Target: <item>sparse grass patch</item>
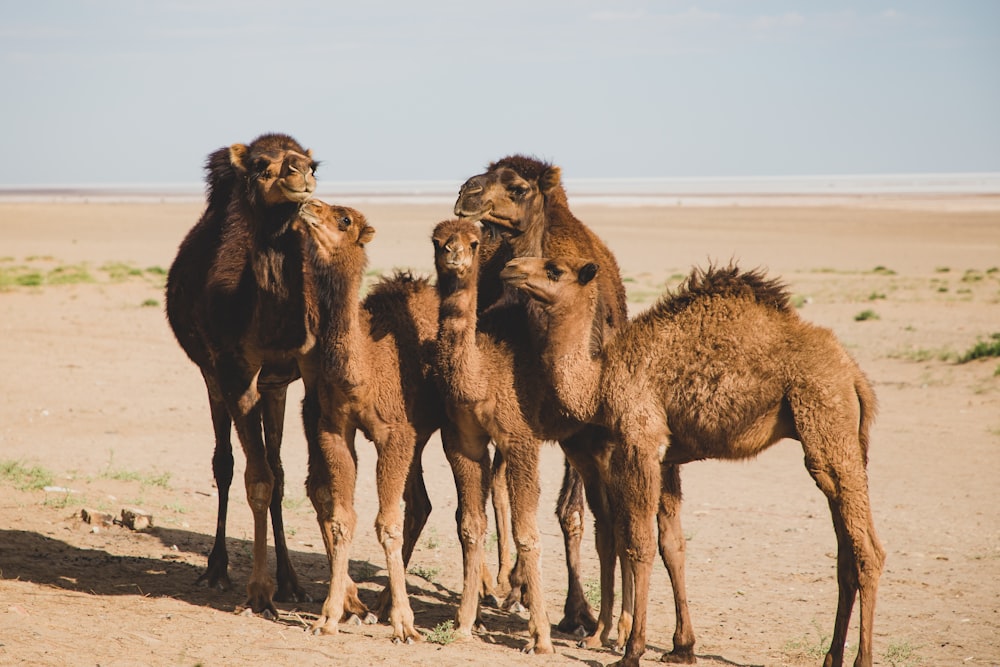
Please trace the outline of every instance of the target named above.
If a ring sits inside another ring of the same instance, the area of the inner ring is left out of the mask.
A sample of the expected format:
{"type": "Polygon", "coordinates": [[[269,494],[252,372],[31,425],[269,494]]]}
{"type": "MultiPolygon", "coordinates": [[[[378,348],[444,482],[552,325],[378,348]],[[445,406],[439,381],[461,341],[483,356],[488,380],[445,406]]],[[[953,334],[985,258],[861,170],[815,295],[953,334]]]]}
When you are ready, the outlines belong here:
{"type": "Polygon", "coordinates": [[[881,265],[878,265],[872,269],[871,273],[882,275],[896,275],[896,271],[893,270],[881,265]]]}
{"type": "Polygon", "coordinates": [[[814,620],[812,624],[818,638],[814,638],[809,634],[797,639],[788,640],[785,644],[784,651],[791,656],[817,661],[823,658],[828,650],[831,637],[823,634],[817,622],[814,620]]]}
{"type": "Polygon", "coordinates": [[[1000,357],[1000,333],[992,333],[989,340],[980,340],[971,348],[966,352],[958,357],[958,363],[966,363],[975,359],[991,357],[1000,357]]]}
{"type": "Polygon", "coordinates": [[[870,309],[867,309],[860,312],[854,316],[854,320],[857,321],[880,320],[880,316],[874,311],[870,309]]]}
{"type": "Polygon", "coordinates": [[[434,583],[436,577],[440,574],[441,570],[440,568],[421,566],[412,566],[408,571],[409,573],[422,578],[429,582],[434,583]]]}
{"type": "Polygon", "coordinates": [[[600,605],[601,597],[601,589],[599,580],[589,579],[584,584],[584,597],[589,604],[596,609],[600,605]]]}
{"type": "Polygon", "coordinates": [[[978,282],[983,280],[985,276],[983,273],[974,269],[966,270],[960,281],[969,283],[974,282],[978,282]]]}
{"type": "Polygon", "coordinates": [[[935,268],[935,272],[940,273],[946,273],[950,272],[950,267],[942,266],[935,268]]]}
{"type": "Polygon", "coordinates": [[[790,303],[794,309],[800,309],[804,307],[809,302],[809,298],[803,295],[795,294],[790,297],[790,303]]]}
{"type": "Polygon", "coordinates": [[[142,276],[144,271],[129,264],[121,262],[108,262],[101,266],[100,270],[108,274],[108,277],[115,282],[121,282],[126,280],[130,277],[142,276]]]}
{"type": "Polygon", "coordinates": [[[53,478],[51,472],[39,466],[27,466],[21,462],[14,460],[0,461],[0,478],[12,483],[17,490],[39,490],[52,484],[53,478]]]}
{"type": "Polygon", "coordinates": [[[924,362],[934,360],[946,362],[950,360],[954,357],[954,353],[946,349],[909,348],[900,352],[889,353],[889,358],[901,359],[916,362],[924,362]]]}
{"type": "Polygon", "coordinates": [[[454,622],[450,619],[439,624],[425,634],[426,641],[442,645],[447,645],[453,642],[457,639],[457,634],[454,628],[454,622]]]}
{"type": "Polygon", "coordinates": [[[431,526],[426,532],[425,542],[425,546],[429,549],[437,549],[440,545],[440,540],[435,529],[431,526]]]}
{"type": "Polygon", "coordinates": [[[869,301],[882,300],[887,299],[887,294],[880,292],[874,291],[869,294],[868,299],[869,301]]]}
{"type": "Polygon", "coordinates": [[[884,654],[884,658],[891,667],[914,667],[922,663],[916,654],[917,648],[905,641],[894,641],[889,644],[884,654]]]}
{"type": "Polygon", "coordinates": [[[85,264],[77,264],[75,265],[61,265],[54,268],[49,271],[45,278],[45,283],[51,285],[68,285],[94,282],[94,278],[85,264]]]}
{"type": "Polygon", "coordinates": [[[143,301],[140,305],[142,307],[158,307],[160,304],[158,300],[153,298],[148,298],[143,301]]]}

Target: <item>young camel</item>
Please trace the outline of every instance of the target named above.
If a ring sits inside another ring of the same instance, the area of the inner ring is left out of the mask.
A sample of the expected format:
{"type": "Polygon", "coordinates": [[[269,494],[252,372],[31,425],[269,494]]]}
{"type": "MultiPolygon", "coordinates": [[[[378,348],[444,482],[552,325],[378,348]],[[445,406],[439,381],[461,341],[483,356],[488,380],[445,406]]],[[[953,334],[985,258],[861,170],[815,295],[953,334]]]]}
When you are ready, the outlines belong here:
{"type": "MultiPolygon", "coordinates": [[[[606,314],[597,336],[607,336],[627,320],[625,292],[614,256],[604,243],[571,212],[561,180],[560,167],[521,155],[513,155],[492,163],[484,173],[471,177],[463,184],[453,210],[460,218],[481,222],[487,234],[481,265],[479,289],[479,311],[484,312],[497,302],[516,301],[530,303],[511,290],[503,290],[498,273],[509,258],[526,256],[557,256],[566,255],[595,257],[606,268],[600,278],[600,297],[606,314]],[[493,240],[497,235],[501,240],[498,248],[493,240]]],[[[583,533],[583,481],[578,471],[567,462],[556,510],[564,538],[568,583],[564,614],[557,629],[570,633],[589,633],[605,637],[610,626],[611,602],[605,603],[605,594],[613,596],[613,562],[608,565],[611,569],[602,571],[602,604],[603,614],[597,623],[584,596],[579,574],[579,551],[583,533]]],[[[503,587],[511,569],[506,558],[505,511],[509,506],[503,480],[503,451],[496,455],[493,495],[496,512],[501,559],[498,580],[503,587]]],[[[587,451],[598,445],[592,441],[592,432],[575,436],[583,442],[563,441],[564,450],[587,451]]],[[[522,590],[516,570],[510,577],[512,588],[506,606],[516,602],[522,590]]],[[[585,490],[590,501],[601,503],[599,488],[585,490]]],[[[537,310],[529,306],[527,310],[530,323],[537,326],[537,310]]]]}
{"type": "MultiPolygon", "coordinates": [[[[555,384],[561,405],[577,419],[607,425],[617,445],[611,459],[611,493],[626,560],[635,582],[635,614],[624,657],[617,665],[637,665],[645,647],[646,607],[653,548],[652,519],[662,493],[675,512],[680,508],[679,478],[663,485],[660,463],[677,466],[697,459],[749,459],[784,437],[801,442],[807,469],[828,500],[838,543],[838,605],[832,642],[824,663],[827,667],[842,665],[849,620],[856,595],[860,592],[861,620],[857,667],[872,665],[872,628],[877,587],[885,555],[874,529],[866,472],[869,432],[877,406],[869,381],[830,331],[802,321],[790,305],[785,287],[757,272],[741,272],[735,267],[693,272],[683,286],[631,321],[595,355],[589,344],[589,331],[597,314],[594,278],[600,272],[596,263],[578,259],[516,258],[502,272],[503,279],[535,300],[550,317],[550,333],[544,340],[543,365],[555,384]]],[[[686,607],[686,600],[676,598],[677,576],[683,577],[683,552],[678,553],[680,521],[661,523],[660,550],[675,585],[675,604],[686,607]]],[[[679,646],[663,658],[668,661],[694,662],[693,633],[679,646]]]]}
{"type": "Polygon", "coordinates": [[[187,355],[200,369],[207,388],[215,436],[213,469],[219,496],[216,535],[206,570],[198,580],[222,589],[231,587],[225,538],[228,502],[234,464],[230,434],[233,422],[247,458],[246,491],[255,519],[253,572],[248,583],[248,604],[255,612],[276,613],[272,600],[299,601],[310,599],[299,583],[288,556],[282,517],[284,478],[280,457],[287,385],[299,378],[297,359],[309,353],[312,343],[302,263],[303,232],[294,225],[301,204],[312,196],[315,184],[313,155],[288,135],[267,134],[247,145],[237,144],[213,152],[207,159],[208,202],[204,214],[183,240],[167,276],[166,313],[173,332],[187,355]],[[270,508],[277,560],[277,591],[266,569],[267,513],[270,508]]]}
{"type": "Polygon", "coordinates": [[[592,448],[601,447],[607,438],[562,415],[546,382],[537,382],[537,353],[528,336],[528,317],[523,305],[511,301],[492,308],[477,321],[478,282],[480,233],[474,223],[462,220],[451,220],[438,224],[433,233],[440,305],[437,344],[437,364],[448,414],[448,424],[442,432],[455,431],[444,438],[446,453],[454,471],[459,499],[459,536],[463,547],[464,579],[462,598],[457,615],[459,632],[470,636],[478,610],[477,584],[483,557],[483,540],[486,528],[485,506],[491,478],[488,445],[491,438],[504,461],[504,472],[510,493],[512,526],[530,619],[527,652],[548,653],[553,651],[540,574],[540,540],[536,519],[539,491],[538,454],[543,440],[576,441],[580,446],[567,452],[587,479],[597,479],[592,448]]]}
{"type": "MultiPolygon", "coordinates": [[[[333,635],[350,599],[349,550],[356,523],[354,497],[357,466],[353,437],[359,428],[377,449],[376,479],[379,507],[374,527],[386,557],[389,580],[389,616],[395,642],[411,643],[422,638],[416,629],[405,586],[405,566],[431,508],[420,470],[420,457],[427,440],[440,427],[444,412],[432,370],[438,303],[434,288],[425,280],[399,274],[376,285],[362,304],[358,301],[366,260],[362,247],[339,246],[332,257],[323,243],[323,227],[312,227],[318,233],[307,260],[318,290],[318,362],[301,368],[307,391],[303,403],[303,417],[309,449],[308,495],[315,507],[331,568],[329,592],[312,632],[333,635]],[[405,523],[399,503],[407,499],[405,523]]],[[[342,225],[363,228],[362,238],[369,239],[372,234],[362,215],[344,216],[342,225]]]]}

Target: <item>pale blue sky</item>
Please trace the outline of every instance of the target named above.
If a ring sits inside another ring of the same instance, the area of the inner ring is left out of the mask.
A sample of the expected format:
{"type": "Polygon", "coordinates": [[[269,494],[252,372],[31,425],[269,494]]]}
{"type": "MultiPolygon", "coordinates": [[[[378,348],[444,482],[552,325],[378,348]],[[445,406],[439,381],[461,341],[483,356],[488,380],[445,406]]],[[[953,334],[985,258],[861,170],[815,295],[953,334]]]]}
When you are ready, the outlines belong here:
{"type": "Polygon", "coordinates": [[[461,179],[503,155],[522,151],[559,163],[568,178],[645,177],[707,177],[1000,171],[1000,2],[963,0],[866,2],[566,0],[313,2],[241,0],[83,0],[16,2],[0,2],[0,185],[49,184],[198,183],[205,156],[216,148],[276,130],[294,135],[322,161],[321,181],[461,179]]]}

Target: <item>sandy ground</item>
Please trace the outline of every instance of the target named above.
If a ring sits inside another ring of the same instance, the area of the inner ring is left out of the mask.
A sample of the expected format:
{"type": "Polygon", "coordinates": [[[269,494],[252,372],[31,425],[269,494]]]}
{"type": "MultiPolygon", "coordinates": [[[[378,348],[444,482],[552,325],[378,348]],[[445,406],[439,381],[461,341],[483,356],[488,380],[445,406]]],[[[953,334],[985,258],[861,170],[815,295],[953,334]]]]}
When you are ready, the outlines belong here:
{"type": "MultiPolygon", "coordinates": [[[[265,661],[272,664],[601,665],[615,660],[610,652],[575,648],[574,638],[555,633],[556,656],[522,656],[527,624],[523,615],[486,611],[487,632],[463,643],[393,646],[388,626],[346,626],[337,637],[313,637],[303,629],[320,604],[283,605],[279,622],[238,615],[249,570],[251,523],[240,482],[234,485],[229,526],[233,590],[223,593],[196,587],[214,534],[216,498],[210,465],[212,442],[204,384],[171,335],[162,312],[162,274],[201,209],[201,203],[39,203],[0,201],[0,276],[48,275],[43,286],[6,285],[0,297],[0,664],[221,665],[265,661]],[[117,513],[124,507],[141,507],[155,516],[152,532],[89,525],[78,518],[83,507],[117,513]],[[35,486],[26,469],[49,475],[35,486]]],[[[1000,329],[1000,198],[912,197],[726,199],[655,207],[576,204],[573,210],[606,240],[620,260],[634,312],[643,308],[696,264],[737,259],[746,267],[763,266],[787,280],[807,320],[832,328],[872,378],[882,406],[871,449],[870,483],[877,528],[888,552],[874,627],[877,665],[998,665],[1000,656],[1000,359],[957,364],[952,359],[1000,329]]],[[[803,468],[801,449],[789,440],[749,463],[694,463],[683,468],[689,593],[701,665],[818,665],[832,629],[836,603],[835,541],[826,503],[803,468]]],[[[423,458],[434,511],[412,561],[409,585],[419,629],[428,633],[454,615],[462,563],[454,526],[455,486],[437,440],[431,442],[423,458]]],[[[343,200],[365,211],[378,233],[369,249],[373,274],[404,266],[431,272],[430,228],[450,213],[450,203],[416,204],[343,200]]],[[[286,519],[294,563],[315,597],[323,596],[327,564],[313,512],[304,492],[305,447],[298,415],[299,386],[290,393],[284,453],[288,481],[286,519]]],[[[373,450],[361,443],[358,524],[350,568],[369,604],[385,581],[384,560],[374,536],[373,450]]],[[[544,449],[542,525],[547,602],[553,622],[559,619],[566,583],[559,530],[552,513],[562,467],[558,447],[544,449]]],[[[668,578],[658,564],[653,584],[647,662],[670,648],[673,614],[668,578]]],[[[584,545],[584,583],[596,588],[597,562],[589,536],[584,545]]],[[[856,643],[856,617],[847,654],[856,643]]]]}

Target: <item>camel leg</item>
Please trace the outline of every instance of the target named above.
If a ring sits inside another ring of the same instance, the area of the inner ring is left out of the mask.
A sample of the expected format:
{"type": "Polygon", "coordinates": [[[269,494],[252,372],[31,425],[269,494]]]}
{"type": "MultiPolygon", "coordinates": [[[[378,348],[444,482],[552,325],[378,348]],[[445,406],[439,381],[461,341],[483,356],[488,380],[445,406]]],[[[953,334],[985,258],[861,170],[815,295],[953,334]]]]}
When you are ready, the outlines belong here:
{"type": "Polygon", "coordinates": [[[329,415],[319,409],[325,397],[309,392],[303,403],[303,416],[309,448],[307,490],[317,514],[317,518],[326,549],[330,568],[329,590],[319,617],[310,630],[315,634],[337,634],[337,624],[344,615],[347,600],[352,591],[356,591],[348,573],[350,547],[357,518],[354,506],[354,494],[356,479],[356,461],[352,449],[350,429],[335,424],[346,422],[346,416],[327,403],[329,415]]]}
{"type": "Polygon", "coordinates": [[[252,571],[247,585],[248,593],[247,604],[254,612],[277,617],[277,611],[273,603],[274,582],[268,572],[267,555],[268,511],[274,490],[274,476],[268,464],[266,450],[261,431],[262,413],[259,394],[256,387],[256,378],[260,368],[250,369],[241,359],[225,358],[218,365],[220,385],[246,457],[245,486],[247,498],[254,520],[254,538],[252,571]]]}
{"type": "Polygon", "coordinates": [[[447,423],[442,426],[441,434],[445,453],[451,467],[456,485],[458,504],[456,516],[459,539],[463,555],[463,586],[460,604],[456,616],[456,630],[462,637],[471,637],[474,628],[479,626],[479,596],[484,555],[484,541],[487,524],[485,508],[490,484],[489,436],[483,432],[475,433],[461,433],[453,424],[447,423]]]}
{"type": "MultiPolygon", "coordinates": [[[[419,437],[409,469],[403,494],[404,505],[403,536],[402,555],[404,568],[408,566],[413,552],[432,509],[431,502],[423,479],[422,454],[430,435],[424,435],[419,437]]],[[[391,587],[387,585],[379,594],[376,615],[381,620],[388,621],[392,606],[391,587]]]]}
{"type": "Polygon", "coordinates": [[[685,574],[685,541],[681,525],[680,513],[682,498],[679,465],[664,465],[661,469],[661,489],[660,504],[657,518],[659,534],[659,548],[661,557],[670,577],[674,597],[675,611],[675,630],[673,638],[673,651],[662,656],[662,661],[671,663],[690,664],[696,663],[694,652],[695,639],[687,602],[685,574]]]}
{"type": "Polygon", "coordinates": [[[870,667],[873,661],[872,644],[872,631],[878,582],[884,564],[885,552],[876,535],[867,490],[867,477],[862,466],[860,475],[853,475],[836,464],[829,473],[816,471],[809,463],[810,472],[828,498],[838,543],[837,571],[838,585],[838,606],[831,645],[824,661],[824,667],[839,667],[843,662],[849,622],[856,596],[860,593],[860,640],[854,667],[870,667]]]}
{"type": "Polygon", "coordinates": [[[212,462],[213,473],[218,493],[218,504],[216,534],[212,550],[209,556],[207,570],[196,580],[199,584],[203,583],[212,588],[224,591],[231,589],[231,583],[228,573],[228,556],[226,542],[226,533],[229,493],[233,477],[234,463],[231,440],[232,420],[216,380],[203,372],[208,391],[211,415],[215,438],[215,446],[212,462]]]}
{"type": "Polygon", "coordinates": [[[519,562],[525,580],[526,600],[529,613],[528,631],[531,639],[523,651],[527,653],[546,654],[554,652],[541,577],[541,541],[537,523],[537,513],[540,494],[539,443],[532,441],[513,445],[505,450],[508,484],[511,500],[512,530],[519,562]]]}
{"type": "Polygon", "coordinates": [[[602,439],[586,438],[581,434],[561,444],[567,458],[582,480],[587,501],[595,520],[595,545],[600,565],[600,584],[601,596],[599,616],[591,633],[578,643],[580,648],[598,648],[608,644],[613,621],[614,605],[614,581],[616,562],[616,553],[613,528],[614,524],[605,483],[601,468],[606,465],[606,442],[602,439]]]}
{"type": "MultiPolygon", "coordinates": [[[[493,457],[491,484],[491,494],[497,535],[498,569],[496,580],[497,589],[493,592],[484,578],[483,587],[483,598],[488,604],[492,596],[493,606],[501,606],[496,596],[508,597],[502,606],[507,609],[511,604],[520,603],[520,588],[517,589],[515,598],[509,598],[516,593],[511,586],[511,573],[513,568],[511,553],[510,500],[506,479],[506,468],[502,451],[495,449],[493,457]]],[[[484,574],[488,579],[488,568],[484,567],[484,574]]]]}
{"type": "Polygon", "coordinates": [[[393,643],[411,643],[422,640],[422,636],[414,627],[414,616],[406,591],[406,573],[403,555],[403,514],[400,507],[412,462],[415,435],[402,424],[389,429],[390,434],[386,442],[380,443],[376,468],[376,483],[378,491],[379,507],[375,522],[376,535],[384,550],[392,599],[392,606],[389,616],[393,632],[393,643]]]}
{"type": "Polygon", "coordinates": [[[657,459],[655,441],[652,446],[644,445],[644,439],[626,437],[613,452],[611,459],[611,478],[610,487],[612,510],[620,518],[618,539],[623,551],[623,568],[634,583],[634,611],[632,623],[623,658],[614,664],[618,667],[637,667],[646,647],[646,623],[651,567],[655,552],[652,524],[656,513],[661,486],[659,461],[657,459]]]}
{"type": "Polygon", "coordinates": [[[280,455],[283,433],[287,385],[261,391],[261,398],[265,444],[268,462],[274,478],[274,486],[270,506],[271,521],[275,544],[277,585],[274,600],[289,602],[313,601],[300,584],[290,560],[283,523],[283,512],[282,507],[285,477],[280,455]]]}
{"type": "Polygon", "coordinates": [[[566,600],[564,606],[564,615],[557,626],[559,631],[580,636],[585,636],[594,632],[597,622],[585,597],[580,577],[580,550],[584,529],[584,485],[581,476],[566,459],[564,466],[564,476],[557,503],[556,512],[562,530],[568,579],[566,600]]]}

